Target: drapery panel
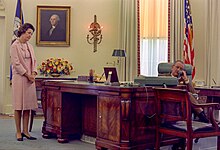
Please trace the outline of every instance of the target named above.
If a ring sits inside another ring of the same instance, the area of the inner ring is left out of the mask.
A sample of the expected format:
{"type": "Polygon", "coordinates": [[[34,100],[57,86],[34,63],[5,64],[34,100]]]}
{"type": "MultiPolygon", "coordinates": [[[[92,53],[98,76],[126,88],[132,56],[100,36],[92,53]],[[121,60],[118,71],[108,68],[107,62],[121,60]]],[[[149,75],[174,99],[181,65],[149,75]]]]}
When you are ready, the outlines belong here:
{"type": "Polygon", "coordinates": [[[204,65],[205,73],[205,81],[208,86],[218,84],[219,86],[220,82],[220,70],[219,66],[220,62],[220,38],[220,4],[219,0],[208,0],[206,1],[205,2],[205,12],[204,10],[205,18],[205,67],[204,65]]]}
{"type": "Polygon", "coordinates": [[[183,60],[183,49],[184,31],[184,0],[170,0],[170,40],[170,61],[173,62],[176,60],[183,60]]]}
{"type": "Polygon", "coordinates": [[[168,36],[168,13],[168,0],[140,0],[140,13],[141,29],[140,36],[143,38],[167,38],[168,36]]]}
{"type": "Polygon", "coordinates": [[[119,47],[126,50],[127,56],[125,59],[125,62],[121,62],[119,66],[119,71],[122,76],[123,73],[124,77],[124,80],[132,81],[135,79],[133,78],[137,76],[138,67],[137,62],[138,62],[137,58],[137,50],[138,44],[137,46],[138,34],[138,26],[137,4],[137,0],[120,0],[120,8],[119,27],[119,47]]]}
{"type": "Polygon", "coordinates": [[[141,75],[150,76],[157,76],[157,67],[160,62],[167,62],[168,60],[168,0],[140,0],[140,67],[140,73],[141,75]]]}

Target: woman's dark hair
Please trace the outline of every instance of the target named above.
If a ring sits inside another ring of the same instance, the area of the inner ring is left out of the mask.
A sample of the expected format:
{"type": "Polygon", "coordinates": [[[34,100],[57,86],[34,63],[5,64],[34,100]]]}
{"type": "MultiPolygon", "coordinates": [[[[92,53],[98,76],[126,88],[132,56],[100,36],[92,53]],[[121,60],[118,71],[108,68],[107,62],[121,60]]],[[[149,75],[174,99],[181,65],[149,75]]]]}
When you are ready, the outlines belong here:
{"type": "Polygon", "coordinates": [[[18,30],[17,35],[19,37],[23,34],[29,29],[32,29],[34,33],[35,29],[33,25],[29,23],[24,23],[26,24],[21,25],[18,30]]]}

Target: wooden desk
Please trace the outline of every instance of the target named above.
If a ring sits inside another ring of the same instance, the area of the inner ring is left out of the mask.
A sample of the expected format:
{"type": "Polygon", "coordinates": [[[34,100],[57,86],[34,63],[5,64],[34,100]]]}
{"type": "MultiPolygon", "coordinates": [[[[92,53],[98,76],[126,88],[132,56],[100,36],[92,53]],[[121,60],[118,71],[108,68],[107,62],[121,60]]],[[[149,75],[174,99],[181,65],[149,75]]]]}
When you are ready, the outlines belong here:
{"type": "MultiPolygon", "coordinates": [[[[43,137],[48,138],[51,136],[56,135],[58,139],[58,142],[67,142],[69,137],[72,135],[79,138],[84,134],[91,136],[96,137],[96,149],[133,149],[138,150],[154,148],[155,142],[155,105],[154,94],[151,87],[143,88],[145,87],[130,87],[110,86],[102,84],[73,81],[65,81],[61,82],[57,81],[46,81],[42,83],[42,104],[45,118],[42,129],[43,137]]],[[[171,144],[178,141],[168,137],[164,139],[162,144],[171,144]]]]}
{"type": "Polygon", "coordinates": [[[200,91],[199,94],[201,96],[207,96],[208,103],[209,102],[216,102],[220,103],[220,88],[216,88],[204,87],[196,87],[195,89],[200,91]]]}
{"type": "Polygon", "coordinates": [[[36,87],[38,88],[42,88],[43,82],[46,80],[69,80],[67,81],[72,80],[77,80],[77,78],[75,77],[66,76],[62,77],[63,76],[59,77],[54,77],[46,76],[48,77],[41,76],[37,76],[36,79],[36,87]]]}

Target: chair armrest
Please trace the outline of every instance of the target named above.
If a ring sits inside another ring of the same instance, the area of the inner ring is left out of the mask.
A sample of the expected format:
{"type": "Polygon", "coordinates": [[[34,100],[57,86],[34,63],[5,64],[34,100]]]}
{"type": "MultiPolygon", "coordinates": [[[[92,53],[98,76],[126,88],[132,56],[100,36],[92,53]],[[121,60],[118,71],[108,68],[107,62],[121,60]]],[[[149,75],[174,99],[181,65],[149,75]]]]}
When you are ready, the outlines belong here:
{"type": "Polygon", "coordinates": [[[200,92],[200,90],[195,90],[196,94],[199,94],[200,92]]]}
{"type": "Polygon", "coordinates": [[[219,129],[218,123],[217,123],[215,118],[214,117],[214,111],[212,110],[220,110],[220,104],[218,103],[206,103],[204,104],[193,104],[194,107],[200,107],[204,108],[204,107],[208,108],[209,112],[208,110],[208,116],[212,125],[215,129],[217,132],[219,129]],[[211,108],[213,109],[210,109],[211,108]]]}
{"type": "Polygon", "coordinates": [[[198,108],[199,107],[203,107],[201,108],[208,107],[206,108],[211,107],[216,109],[220,109],[220,104],[218,103],[206,103],[202,104],[192,104],[193,106],[198,108]]]}

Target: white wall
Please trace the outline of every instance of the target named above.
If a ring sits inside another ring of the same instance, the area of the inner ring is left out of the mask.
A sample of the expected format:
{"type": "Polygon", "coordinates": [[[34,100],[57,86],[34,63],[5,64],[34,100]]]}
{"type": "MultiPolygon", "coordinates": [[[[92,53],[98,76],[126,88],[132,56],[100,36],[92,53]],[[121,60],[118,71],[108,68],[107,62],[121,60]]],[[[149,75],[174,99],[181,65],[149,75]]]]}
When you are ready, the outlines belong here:
{"type": "MultiPolygon", "coordinates": [[[[76,70],[75,74],[88,74],[90,68],[97,70],[97,73],[102,73],[102,68],[106,63],[110,59],[112,59],[111,55],[114,48],[117,48],[118,18],[119,0],[71,0],[73,1],[65,0],[46,0],[48,1],[42,0],[22,0],[23,6],[23,11],[25,22],[29,22],[36,26],[36,10],[37,5],[64,5],[71,6],[71,22],[70,43],[71,47],[36,47],[36,33],[32,38],[31,42],[35,48],[35,52],[37,59],[39,63],[43,60],[49,57],[58,57],[65,58],[72,62],[76,70]],[[94,21],[94,15],[97,15],[97,20],[103,27],[103,39],[102,43],[98,47],[98,51],[95,53],[93,53],[93,46],[88,44],[86,40],[86,37],[88,33],[88,27],[90,23],[94,21]]],[[[7,43],[10,43],[11,35],[13,27],[13,23],[15,6],[16,0],[6,1],[7,8],[6,12],[7,16],[7,43]]]]}
{"type": "MultiPolygon", "coordinates": [[[[116,58],[111,57],[113,49],[118,48],[118,32],[119,10],[119,0],[61,0],[22,0],[22,5],[24,18],[25,22],[31,22],[36,28],[36,15],[37,5],[47,5],[56,6],[60,5],[65,6],[71,6],[70,47],[40,47],[36,46],[36,31],[35,33],[30,41],[34,47],[38,63],[39,64],[44,60],[50,57],[58,57],[68,59],[73,65],[75,69],[73,76],[84,75],[88,75],[91,68],[94,69],[97,74],[102,74],[104,65],[105,67],[107,62],[112,62],[116,58]],[[86,38],[88,31],[88,27],[94,20],[94,15],[98,16],[97,17],[97,22],[103,27],[103,39],[102,43],[98,45],[98,50],[95,54],[93,51],[93,45],[88,44],[86,38]]],[[[6,92],[6,96],[2,99],[3,103],[0,102],[1,106],[3,104],[2,109],[9,105],[11,106],[11,91],[7,77],[9,73],[9,65],[10,61],[9,56],[9,49],[12,36],[13,28],[13,21],[14,19],[17,0],[5,0],[5,22],[6,30],[5,41],[6,45],[4,51],[6,56],[4,59],[5,64],[4,79],[7,83],[3,89],[0,85],[0,91],[6,92]]],[[[9,113],[9,109],[7,112],[2,112],[5,113],[9,113]]]]}
{"type": "MultiPolygon", "coordinates": [[[[5,55],[3,49],[5,49],[5,41],[4,43],[5,39],[4,41],[5,37],[4,39],[5,32],[4,27],[5,29],[5,18],[2,14],[2,16],[0,16],[0,27],[1,25],[0,35],[3,35],[1,36],[0,37],[0,41],[2,41],[0,45],[0,89],[4,89],[4,84],[5,84],[4,80],[5,81],[3,77],[4,77],[5,64],[4,60],[5,56],[4,58],[5,55]]],[[[0,90],[0,106],[2,106],[4,105],[4,100],[3,102],[4,97],[4,93],[3,90],[0,90]]],[[[0,107],[0,113],[3,110],[3,109],[4,108],[0,107]]]]}

